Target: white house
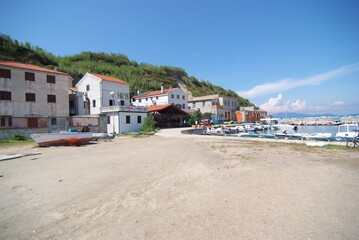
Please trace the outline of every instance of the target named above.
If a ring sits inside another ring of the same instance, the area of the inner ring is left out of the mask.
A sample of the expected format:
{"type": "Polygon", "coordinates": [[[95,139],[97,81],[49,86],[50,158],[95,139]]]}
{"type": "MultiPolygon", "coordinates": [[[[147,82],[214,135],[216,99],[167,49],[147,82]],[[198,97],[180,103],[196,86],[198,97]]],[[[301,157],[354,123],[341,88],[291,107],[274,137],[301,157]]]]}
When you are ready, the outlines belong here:
{"type": "Polygon", "coordinates": [[[112,133],[123,133],[131,131],[139,131],[141,128],[148,111],[146,107],[136,107],[130,105],[129,83],[113,77],[90,73],[86,73],[82,79],[76,84],[77,91],[80,101],[76,101],[78,110],[77,111],[79,115],[94,115],[105,114],[107,117],[107,132],[112,133]]]}
{"type": "Polygon", "coordinates": [[[164,89],[162,85],[160,91],[156,91],[145,93],[132,97],[132,104],[136,106],[144,106],[149,107],[147,106],[161,105],[172,104],[181,109],[186,110],[188,109],[188,98],[187,94],[180,89],[179,88],[165,89],[164,89]]]}
{"type": "Polygon", "coordinates": [[[72,84],[72,79],[69,74],[29,64],[14,62],[0,62],[0,110],[1,124],[0,128],[16,131],[27,135],[32,132],[40,131],[40,127],[44,131],[56,129],[66,129],[67,125],[67,119],[69,115],[69,106],[68,87],[72,84]],[[22,127],[22,131],[18,130],[22,127]]]}

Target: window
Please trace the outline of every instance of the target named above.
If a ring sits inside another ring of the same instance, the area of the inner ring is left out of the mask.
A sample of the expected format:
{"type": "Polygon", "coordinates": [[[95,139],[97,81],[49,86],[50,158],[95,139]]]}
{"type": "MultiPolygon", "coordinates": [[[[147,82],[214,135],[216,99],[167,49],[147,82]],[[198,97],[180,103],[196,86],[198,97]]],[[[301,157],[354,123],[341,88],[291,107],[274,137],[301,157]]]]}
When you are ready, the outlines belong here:
{"type": "Polygon", "coordinates": [[[96,105],[96,100],[93,100],[92,103],[92,104],[95,109],[96,105]]]}
{"type": "Polygon", "coordinates": [[[182,104],[182,108],[185,109],[185,104],[182,104]]]}
{"type": "Polygon", "coordinates": [[[146,101],[148,101],[148,98],[146,98],[146,101]]]}
{"type": "Polygon", "coordinates": [[[7,78],[11,79],[11,70],[5,69],[0,69],[0,78],[7,78]]]}
{"type": "Polygon", "coordinates": [[[156,100],[158,100],[158,97],[156,97],[156,100]]]}
{"type": "Polygon", "coordinates": [[[51,118],[51,125],[53,126],[57,125],[57,118],[51,118]]]}
{"type": "Polygon", "coordinates": [[[114,104],[114,100],[110,99],[109,102],[109,106],[113,106],[114,104]]]}
{"type": "Polygon", "coordinates": [[[174,98],[174,94],[171,94],[171,98],[174,98]]]}
{"type": "Polygon", "coordinates": [[[203,101],[202,104],[203,107],[205,107],[205,101],[203,101]]]}
{"type": "Polygon", "coordinates": [[[141,123],[142,121],[142,117],[141,116],[137,116],[137,123],[141,123]]]}
{"type": "Polygon", "coordinates": [[[28,102],[36,102],[36,97],[35,93],[26,93],[25,96],[25,100],[28,102]]]}
{"type": "Polygon", "coordinates": [[[126,124],[130,124],[130,116],[128,115],[126,115],[126,124]]]}
{"type": "Polygon", "coordinates": [[[141,101],[141,99],[138,99],[139,104],[141,101]]]}
{"type": "Polygon", "coordinates": [[[111,123],[111,119],[110,116],[107,116],[107,124],[110,124],[111,123]]]}
{"type": "Polygon", "coordinates": [[[181,96],[177,95],[177,99],[180,99],[180,97],[181,96]]]}
{"type": "Polygon", "coordinates": [[[90,85],[86,85],[86,91],[90,91],[90,85]]]}
{"type": "Polygon", "coordinates": [[[35,81],[35,73],[25,72],[25,80],[30,81],[35,81]]]}
{"type": "Polygon", "coordinates": [[[185,96],[182,96],[182,99],[185,100],[185,96]]]}
{"type": "Polygon", "coordinates": [[[55,84],[56,83],[55,76],[51,75],[47,75],[47,83],[50,83],[55,84]]]}
{"type": "Polygon", "coordinates": [[[47,102],[50,103],[56,103],[56,95],[47,95],[47,102]]]}
{"type": "Polygon", "coordinates": [[[121,106],[125,105],[125,104],[124,100],[121,100],[120,103],[121,106]]]}
{"type": "Polygon", "coordinates": [[[0,91],[0,100],[12,100],[12,95],[10,91],[0,91]]]}
{"type": "Polygon", "coordinates": [[[38,119],[36,118],[29,118],[27,119],[28,125],[29,128],[34,128],[38,127],[38,119]]]}
{"type": "Polygon", "coordinates": [[[12,117],[10,116],[2,116],[0,117],[1,119],[0,123],[1,121],[0,127],[5,127],[9,126],[7,127],[12,127],[12,117]]]}

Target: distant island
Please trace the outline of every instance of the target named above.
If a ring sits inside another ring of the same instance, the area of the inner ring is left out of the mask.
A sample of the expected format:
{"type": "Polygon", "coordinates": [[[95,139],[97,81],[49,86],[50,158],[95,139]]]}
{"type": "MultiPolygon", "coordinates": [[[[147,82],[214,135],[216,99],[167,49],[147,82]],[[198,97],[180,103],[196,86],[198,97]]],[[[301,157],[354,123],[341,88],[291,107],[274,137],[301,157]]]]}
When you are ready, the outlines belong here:
{"type": "Polygon", "coordinates": [[[271,114],[272,117],[277,118],[284,119],[289,118],[287,119],[294,118],[307,118],[324,117],[339,118],[349,116],[359,116],[359,113],[353,114],[340,115],[330,114],[329,113],[325,114],[309,114],[290,112],[279,112],[281,113],[277,113],[271,114]]]}

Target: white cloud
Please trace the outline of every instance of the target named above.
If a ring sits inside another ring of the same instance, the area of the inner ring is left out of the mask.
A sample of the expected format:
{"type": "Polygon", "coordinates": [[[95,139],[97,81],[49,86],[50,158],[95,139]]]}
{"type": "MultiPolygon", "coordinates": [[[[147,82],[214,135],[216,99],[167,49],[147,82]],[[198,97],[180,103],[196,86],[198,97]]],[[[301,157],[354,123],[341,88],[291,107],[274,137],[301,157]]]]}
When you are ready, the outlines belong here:
{"type": "Polygon", "coordinates": [[[277,81],[278,82],[267,83],[253,87],[252,89],[246,91],[242,91],[236,92],[241,96],[247,98],[254,98],[280,92],[294,88],[302,86],[311,85],[318,85],[325,81],[330,80],[347,73],[354,71],[359,70],[359,63],[349,65],[327,72],[305,78],[299,79],[289,78],[277,81]]]}
{"type": "Polygon", "coordinates": [[[344,102],[340,101],[337,101],[331,105],[337,106],[344,105],[344,102]]]}
{"type": "Polygon", "coordinates": [[[277,94],[279,95],[275,98],[269,98],[269,100],[265,103],[260,106],[260,108],[266,110],[267,112],[274,113],[280,112],[295,111],[300,111],[309,109],[307,106],[306,101],[302,100],[297,100],[293,102],[289,101],[291,100],[284,101],[283,96],[282,94],[277,94]]]}

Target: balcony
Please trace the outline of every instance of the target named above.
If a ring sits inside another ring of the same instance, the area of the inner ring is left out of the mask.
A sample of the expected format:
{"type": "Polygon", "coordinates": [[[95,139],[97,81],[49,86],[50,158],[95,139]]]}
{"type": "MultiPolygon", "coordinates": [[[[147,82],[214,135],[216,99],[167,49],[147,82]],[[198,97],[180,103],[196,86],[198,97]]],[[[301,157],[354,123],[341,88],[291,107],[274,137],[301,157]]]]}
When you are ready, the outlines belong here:
{"type": "Polygon", "coordinates": [[[134,112],[146,112],[148,111],[147,107],[135,106],[120,106],[116,105],[118,106],[114,106],[102,107],[100,109],[102,114],[103,113],[108,113],[121,111],[134,112]]]}

